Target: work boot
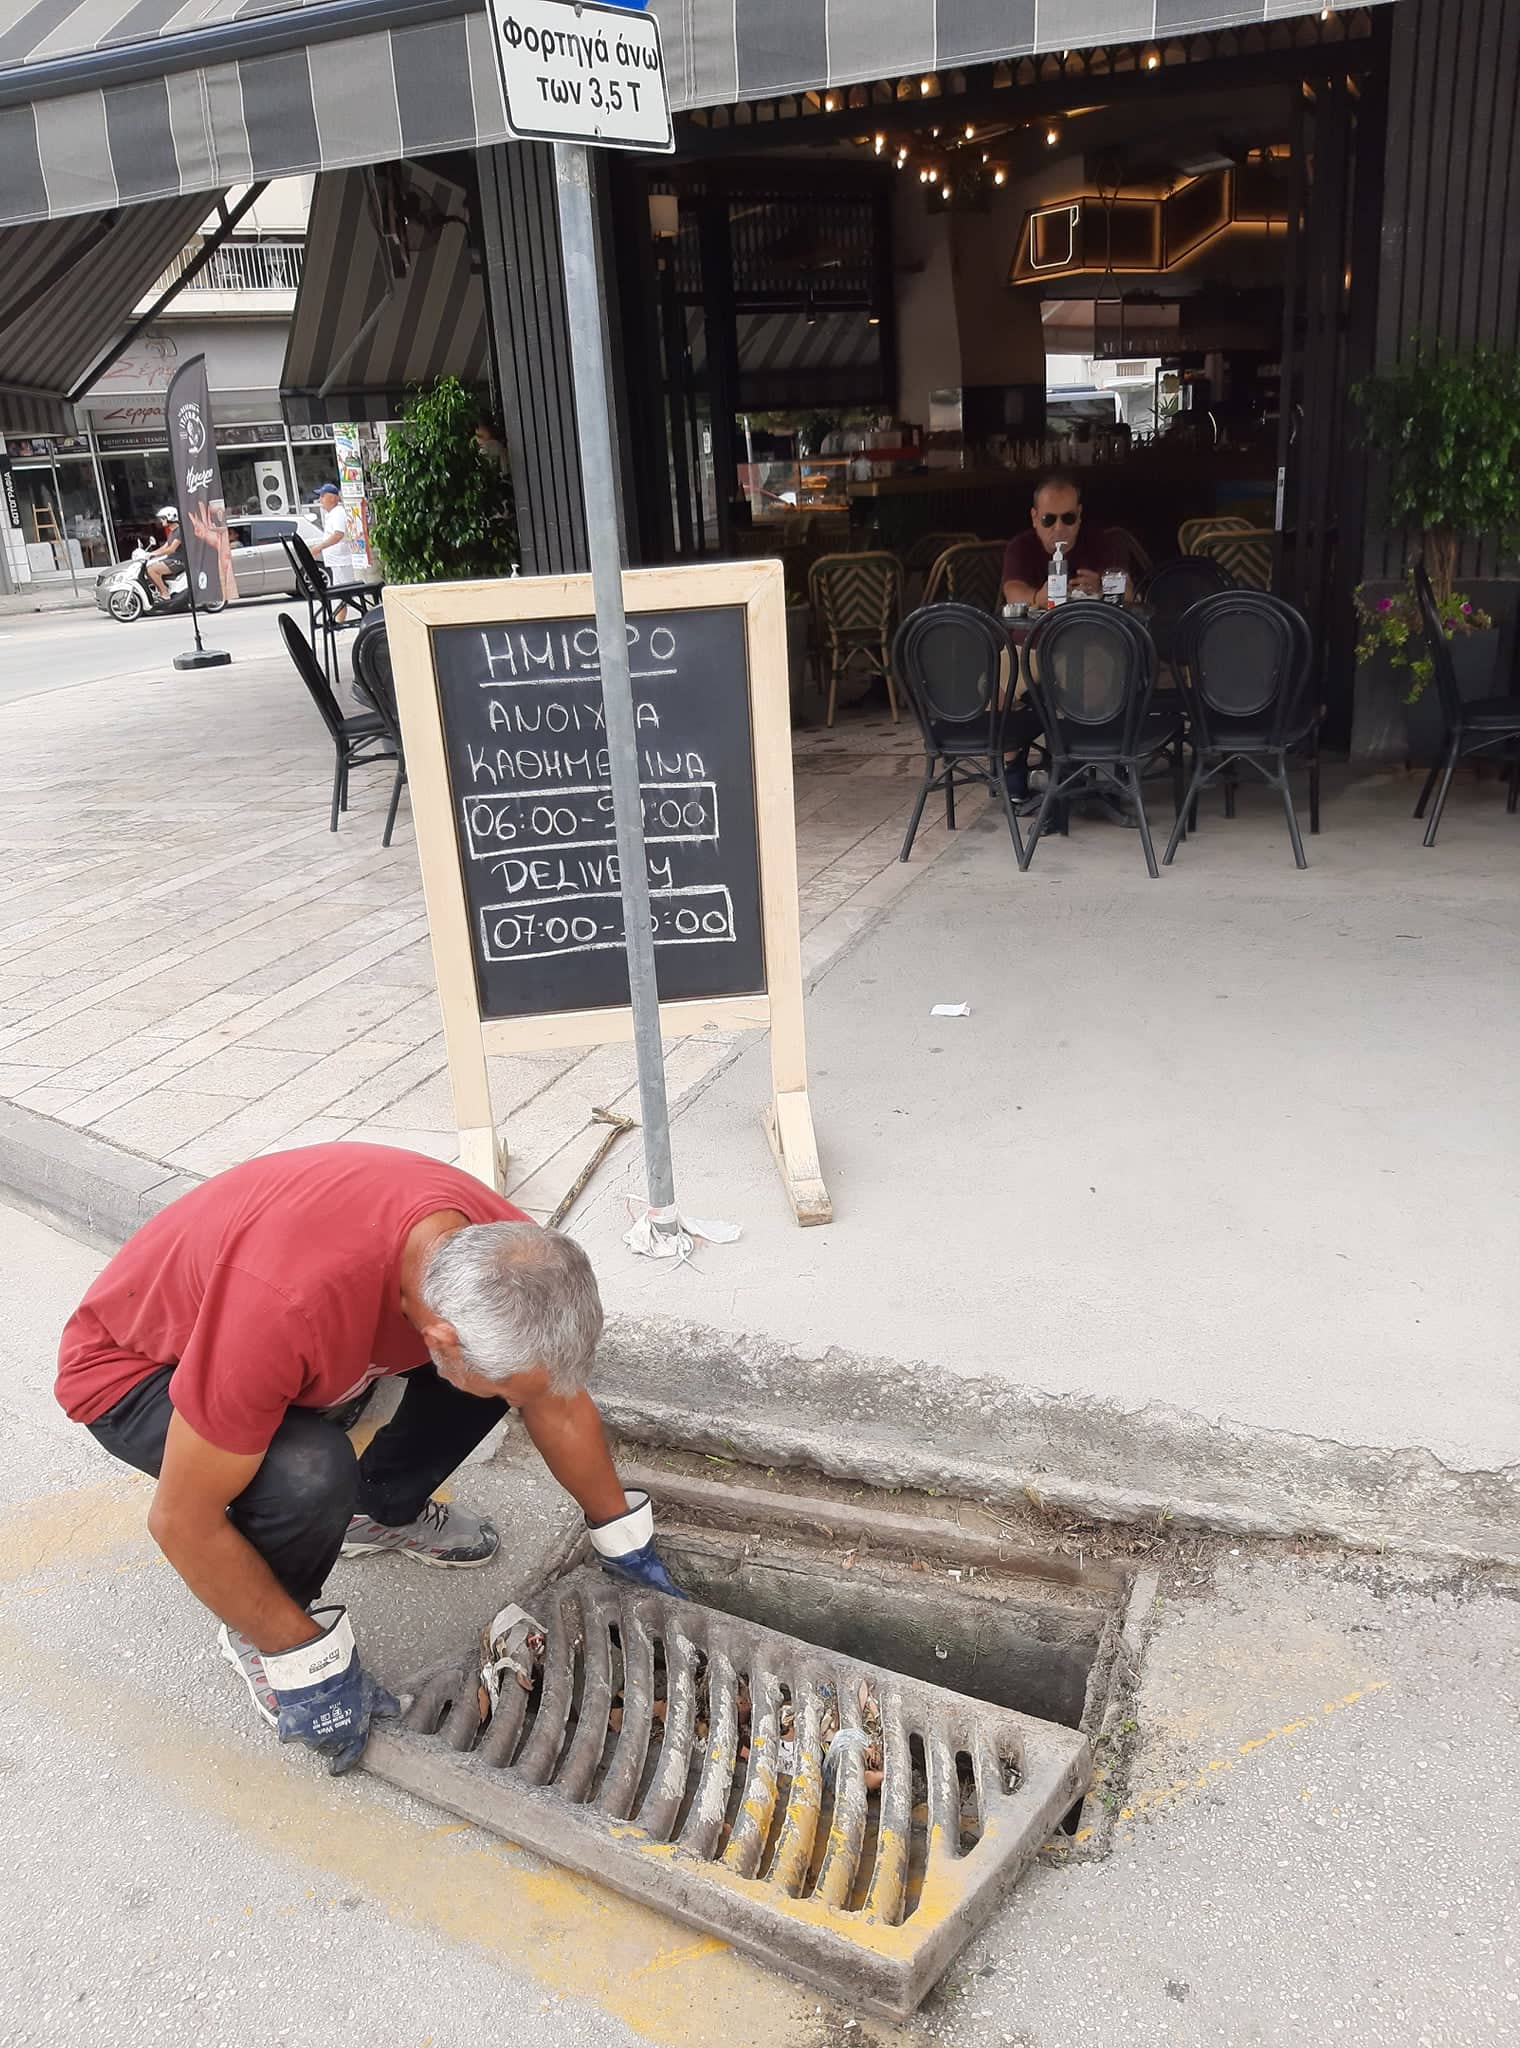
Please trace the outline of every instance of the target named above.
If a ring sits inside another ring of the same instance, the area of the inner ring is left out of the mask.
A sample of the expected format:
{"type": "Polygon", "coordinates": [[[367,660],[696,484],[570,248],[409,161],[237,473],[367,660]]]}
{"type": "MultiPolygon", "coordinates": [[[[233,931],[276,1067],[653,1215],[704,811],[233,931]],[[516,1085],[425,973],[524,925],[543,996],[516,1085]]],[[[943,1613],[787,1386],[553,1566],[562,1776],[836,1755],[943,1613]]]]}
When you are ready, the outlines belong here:
{"type": "Polygon", "coordinates": [[[402,1526],[389,1526],[361,1513],[354,1514],[341,1550],[342,1557],[351,1558],[394,1550],[429,1565],[450,1568],[465,1568],[485,1564],[495,1555],[500,1540],[492,1523],[459,1507],[429,1499],[417,1519],[402,1526]]]}
{"type": "Polygon", "coordinates": [[[265,1673],[262,1656],[247,1637],[221,1624],[218,1637],[220,1654],[240,1675],[247,1687],[254,1707],[268,1725],[274,1728],[278,1720],[278,1702],[265,1673]]]}

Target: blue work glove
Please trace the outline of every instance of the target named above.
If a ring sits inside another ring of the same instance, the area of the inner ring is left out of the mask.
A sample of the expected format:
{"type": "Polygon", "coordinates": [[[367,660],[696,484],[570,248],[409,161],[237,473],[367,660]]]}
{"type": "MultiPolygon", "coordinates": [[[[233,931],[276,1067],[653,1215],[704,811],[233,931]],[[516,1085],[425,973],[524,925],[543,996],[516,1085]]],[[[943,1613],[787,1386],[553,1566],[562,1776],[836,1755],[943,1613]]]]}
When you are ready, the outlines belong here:
{"type": "Polygon", "coordinates": [[[313,1617],[324,1631],[311,1641],[286,1652],[263,1655],[264,1671],[278,1703],[277,1731],[280,1741],[301,1741],[328,1759],[330,1775],[341,1775],[359,1761],[368,1740],[371,1717],[399,1717],[400,1703],[362,1668],[346,1608],[339,1606],[313,1609],[313,1617]]]}
{"type": "Polygon", "coordinates": [[[626,1495],[628,1506],[624,1514],[601,1524],[587,1524],[591,1540],[603,1568],[613,1576],[682,1600],[690,1597],[671,1580],[654,1544],[653,1510],[648,1495],[641,1491],[626,1495]]]}

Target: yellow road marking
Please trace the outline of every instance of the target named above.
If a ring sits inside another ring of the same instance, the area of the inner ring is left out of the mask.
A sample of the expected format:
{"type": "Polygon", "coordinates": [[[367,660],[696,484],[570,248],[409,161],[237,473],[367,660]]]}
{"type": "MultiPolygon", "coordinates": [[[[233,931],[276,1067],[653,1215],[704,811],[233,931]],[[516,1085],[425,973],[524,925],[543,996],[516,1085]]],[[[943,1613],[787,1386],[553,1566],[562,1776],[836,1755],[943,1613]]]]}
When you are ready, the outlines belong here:
{"type": "MultiPolygon", "coordinates": [[[[659,2048],[773,2048],[797,2041],[820,1998],[760,1968],[713,1937],[700,1937],[653,1910],[548,1865],[469,1827],[425,1827],[394,1811],[373,1785],[339,1783],[295,1769],[275,1746],[228,1749],[180,1722],[166,1729],[161,1711],[142,1695],[102,1679],[98,1668],[60,1660],[55,1642],[44,1659],[20,1627],[0,1622],[0,1660],[26,1670],[29,1692],[87,1743],[104,1723],[133,1761],[134,1771],[180,1805],[234,1827],[261,1851],[370,1897],[395,1920],[482,1952],[499,1967],[556,1995],[587,1999],[659,2048]]],[[[911,2036],[896,2027],[863,2020],[850,2036],[863,2047],[906,2048],[911,2036]]],[[[274,1909],[285,1916],[310,1906],[318,1894],[311,1886],[302,1901],[274,1909]]]]}
{"type": "Polygon", "coordinates": [[[1129,1820],[1190,1792],[1207,1789],[1219,1774],[1233,1770],[1247,1757],[1288,1735],[1314,1728],[1321,1719],[1329,1717],[1386,1688],[1388,1680],[1375,1680],[1338,1698],[1324,1703],[1318,1713],[1301,1716],[1236,1745],[1233,1755],[1212,1759],[1195,1775],[1141,1794],[1120,1811],[1120,1819],[1129,1820]]]}

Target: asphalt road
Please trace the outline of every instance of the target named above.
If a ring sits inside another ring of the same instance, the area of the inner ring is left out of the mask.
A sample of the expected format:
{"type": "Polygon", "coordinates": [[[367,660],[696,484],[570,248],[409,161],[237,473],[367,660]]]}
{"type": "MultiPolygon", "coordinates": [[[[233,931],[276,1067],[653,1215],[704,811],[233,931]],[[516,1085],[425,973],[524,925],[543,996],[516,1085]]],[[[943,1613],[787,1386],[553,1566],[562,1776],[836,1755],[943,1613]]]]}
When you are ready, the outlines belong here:
{"type": "MultiPolygon", "coordinates": [[[[1507,1784],[1520,1736],[1520,1579],[1507,1575],[1224,1544],[1171,1551],[1134,1713],[1133,1756],[1109,1781],[1115,1839],[1103,1860],[1037,1866],[907,2029],[868,2024],[694,1933],[359,1775],[333,1782],[308,1756],[278,1749],[215,1654],[213,1626],[159,1558],[142,1525],[151,1485],[114,1464],[53,1407],[49,1383],[57,1332],[99,1257],[31,1219],[0,1210],[0,1286],[10,1314],[0,1385],[0,1871],[0,2038],[11,2048],[295,2048],[316,2040],[370,2048],[470,2048],[529,2040],[538,2048],[923,2048],[1489,2048],[1520,2037],[1520,1886],[1507,1784]]],[[[349,1602],[370,1662],[393,1683],[530,1581],[536,1560],[567,1526],[565,1502],[511,1446],[505,1458],[458,1474],[456,1490],[499,1519],[504,1557],[484,1573],[430,1573],[394,1557],[340,1566],[332,1591],[349,1602]]]]}
{"type": "MultiPolygon", "coordinates": [[[[123,625],[91,606],[48,612],[0,614],[0,704],[76,685],[172,672],[173,657],[194,645],[189,615],[153,616],[123,625]]],[[[280,609],[289,609],[305,630],[305,604],[288,600],[248,600],[202,621],[203,644],[227,650],[234,658],[273,655],[281,649],[276,621],[280,609]]],[[[206,670],[207,685],[213,685],[219,670],[206,670]]]]}

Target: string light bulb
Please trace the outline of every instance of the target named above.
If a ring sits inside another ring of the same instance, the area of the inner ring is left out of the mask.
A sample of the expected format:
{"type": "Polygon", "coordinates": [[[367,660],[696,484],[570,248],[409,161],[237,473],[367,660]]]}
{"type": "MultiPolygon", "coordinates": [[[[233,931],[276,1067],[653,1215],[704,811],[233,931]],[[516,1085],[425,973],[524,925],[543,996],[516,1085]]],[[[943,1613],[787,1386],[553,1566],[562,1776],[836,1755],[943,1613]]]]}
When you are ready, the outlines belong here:
{"type": "Polygon", "coordinates": [[[1154,71],[1160,67],[1161,59],[1159,53],[1153,50],[1147,54],[1145,62],[1147,70],[1154,71]]]}
{"type": "Polygon", "coordinates": [[[993,178],[994,184],[999,187],[1003,186],[1006,182],[1007,172],[1000,167],[995,170],[993,178]]]}
{"type": "Polygon", "coordinates": [[[874,137],[874,151],[878,156],[882,154],[885,147],[886,138],[884,134],[878,132],[874,137]]]}
{"type": "Polygon", "coordinates": [[[932,77],[925,77],[921,79],[920,89],[922,96],[929,96],[933,88],[933,81],[932,77]]]}
{"type": "Polygon", "coordinates": [[[951,196],[952,189],[950,184],[947,182],[941,185],[940,194],[942,200],[948,201],[951,196]]]}
{"type": "Polygon", "coordinates": [[[835,100],[833,95],[827,95],[824,102],[825,112],[832,113],[835,109],[835,100]]]}
{"type": "Polygon", "coordinates": [[[1045,136],[1045,141],[1048,147],[1055,147],[1060,139],[1059,130],[1053,126],[1047,129],[1045,136]]]}
{"type": "Polygon", "coordinates": [[[966,141],[970,141],[974,139],[975,129],[973,124],[968,123],[965,128],[964,132],[966,141]]]}

